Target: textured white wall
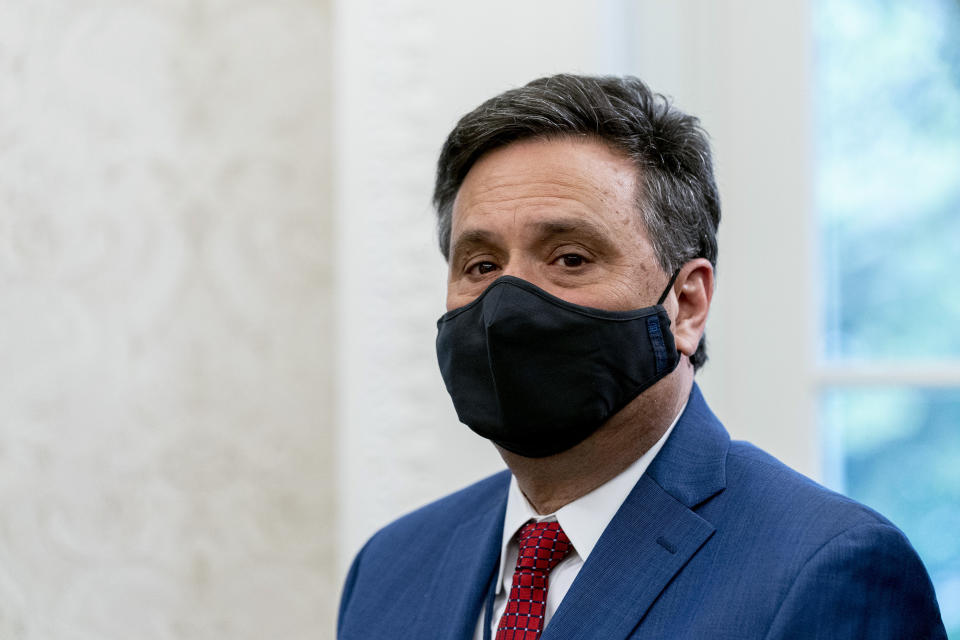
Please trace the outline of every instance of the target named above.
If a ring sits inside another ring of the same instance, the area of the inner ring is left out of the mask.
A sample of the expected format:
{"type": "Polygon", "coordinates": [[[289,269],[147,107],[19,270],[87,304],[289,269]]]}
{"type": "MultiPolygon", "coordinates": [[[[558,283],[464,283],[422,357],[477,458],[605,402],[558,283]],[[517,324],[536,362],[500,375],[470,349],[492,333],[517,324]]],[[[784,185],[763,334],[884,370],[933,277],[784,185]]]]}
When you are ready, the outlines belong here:
{"type": "Polygon", "coordinates": [[[337,586],[333,564],[329,216],[329,10],[322,0],[239,2],[232,0],[41,0],[0,4],[0,639],[328,638],[337,586]]]}

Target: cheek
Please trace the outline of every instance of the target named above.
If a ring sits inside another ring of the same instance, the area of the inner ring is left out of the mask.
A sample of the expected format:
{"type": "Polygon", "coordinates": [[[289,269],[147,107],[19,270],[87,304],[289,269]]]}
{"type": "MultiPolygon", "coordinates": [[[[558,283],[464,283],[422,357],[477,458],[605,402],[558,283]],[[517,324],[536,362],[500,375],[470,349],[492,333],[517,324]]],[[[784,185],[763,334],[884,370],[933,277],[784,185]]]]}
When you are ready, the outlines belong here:
{"type": "Polygon", "coordinates": [[[463,305],[461,301],[464,296],[464,283],[461,279],[456,277],[452,270],[448,272],[446,295],[446,307],[448,311],[463,305]]]}
{"type": "Polygon", "coordinates": [[[653,302],[648,303],[641,289],[634,283],[619,283],[611,285],[608,295],[609,304],[607,308],[610,310],[621,311],[628,311],[650,306],[653,302]]]}
{"type": "Polygon", "coordinates": [[[578,305],[611,311],[630,311],[651,305],[646,303],[644,298],[636,286],[625,279],[621,280],[611,278],[590,287],[586,287],[564,291],[559,296],[568,301],[578,305]]]}
{"type": "Polygon", "coordinates": [[[446,310],[449,311],[463,306],[467,304],[478,296],[469,292],[461,291],[462,287],[455,283],[449,283],[448,286],[446,300],[446,310]]]}
{"type": "Polygon", "coordinates": [[[456,297],[448,290],[446,298],[446,310],[451,311],[459,306],[456,301],[456,297]]]}

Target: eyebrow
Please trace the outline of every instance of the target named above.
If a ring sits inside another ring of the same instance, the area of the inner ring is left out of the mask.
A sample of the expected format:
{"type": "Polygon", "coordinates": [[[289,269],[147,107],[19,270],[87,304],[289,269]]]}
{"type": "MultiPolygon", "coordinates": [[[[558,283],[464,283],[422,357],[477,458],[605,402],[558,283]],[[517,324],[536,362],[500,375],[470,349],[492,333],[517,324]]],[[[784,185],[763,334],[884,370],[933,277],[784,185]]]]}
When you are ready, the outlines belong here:
{"type": "Polygon", "coordinates": [[[468,229],[457,236],[449,254],[451,262],[456,261],[461,254],[471,248],[476,247],[496,247],[499,243],[500,235],[490,231],[482,229],[468,229]]]}
{"type": "MultiPolygon", "coordinates": [[[[533,224],[540,242],[563,236],[575,236],[594,246],[597,250],[612,252],[614,245],[605,229],[601,226],[589,220],[573,218],[560,218],[556,219],[540,221],[533,224]]],[[[487,248],[499,248],[502,244],[502,239],[500,234],[484,229],[475,228],[466,230],[457,236],[451,248],[450,255],[451,261],[456,261],[459,256],[470,249],[478,247],[487,248]]]]}
{"type": "Polygon", "coordinates": [[[538,231],[541,239],[549,239],[557,236],[572,235],[581,236],[598,243],[609,244],[608,235],[602,227],[591,221],[580,219],[563,218],[555,220],[548,220],[535,223],[535,227],[538,231]]]}
{"type": "Polygon", "coordinates": [[[572,240],[581,241],[588,247],[599,255],[615,256],[619,253],[615,242],[606,228],[590,220],[575,218],[563,218],[554,220],[546,220],[535,223],[538,233],[538,241],[543,242],[566,237],[572,240]]]}

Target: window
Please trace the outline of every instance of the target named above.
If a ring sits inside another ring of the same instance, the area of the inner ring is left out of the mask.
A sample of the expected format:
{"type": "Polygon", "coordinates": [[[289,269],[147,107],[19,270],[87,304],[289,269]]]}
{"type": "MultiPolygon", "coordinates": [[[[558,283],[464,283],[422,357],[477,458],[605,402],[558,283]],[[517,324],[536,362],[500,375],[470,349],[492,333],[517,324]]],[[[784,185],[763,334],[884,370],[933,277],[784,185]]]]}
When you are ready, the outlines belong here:
{"type": "Polygon", "coordinates": [[[949,635],[960,638],[960,1],[817,0],[814,21],[816,56],[813,97],[816,121],[815,184],[819,224],[822,288],[819,368],[821,429],[825,439],[825,481],[835,488],[880,511],[906,532],[931,572],[949,635]]]}

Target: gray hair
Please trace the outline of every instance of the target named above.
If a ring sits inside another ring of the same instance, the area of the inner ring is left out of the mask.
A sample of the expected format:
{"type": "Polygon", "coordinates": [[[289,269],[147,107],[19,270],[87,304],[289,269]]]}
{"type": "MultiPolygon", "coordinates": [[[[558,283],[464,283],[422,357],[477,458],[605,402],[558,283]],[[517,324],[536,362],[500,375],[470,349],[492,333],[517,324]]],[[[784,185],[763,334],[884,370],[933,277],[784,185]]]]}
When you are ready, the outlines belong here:
{"type": "MultiPolygon", "coordinates": [[[[444,257],[449,259],[453,201],[470,168],[484,153],[520,140],[534,138],[546,139],[575,136],[594,137],[626,155],[638,167],[638,207],[661,268],[670,275],[691,259],[704,257],[715,267],[718,252],[716,234],[720,219],[720,201],[714,178],[709,140],[698,119],[675,108],[665,96],[653,92],[636,77],[598,77],[563,74],[538,79],[492,98],[461,118],[449,135],[439,156],[433,201],[438,217],[439,245],[444,257]]],[[[697,370],[707,359],[704,337],[690,360],[697,370]]]]}

